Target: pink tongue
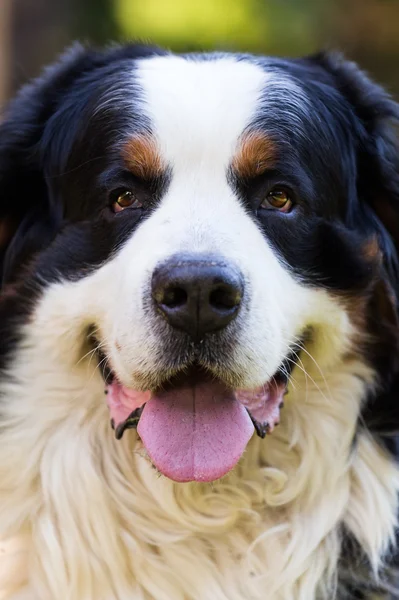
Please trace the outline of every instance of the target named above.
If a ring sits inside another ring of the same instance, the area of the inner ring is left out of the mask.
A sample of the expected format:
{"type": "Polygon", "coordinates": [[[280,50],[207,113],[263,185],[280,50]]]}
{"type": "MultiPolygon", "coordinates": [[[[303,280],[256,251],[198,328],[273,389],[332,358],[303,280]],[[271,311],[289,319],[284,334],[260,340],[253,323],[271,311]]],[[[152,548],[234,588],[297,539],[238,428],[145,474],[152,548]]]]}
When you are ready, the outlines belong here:
{"type": "Polygon", "coordinates": [[[145,406],[138,425],[138,432],[154,465],[166,476],[178,482],[195,481],[212,481],[221,477],[233,468],[241,456],[254,431],[254,427],[244,406],[236,400],[234,392],[227,389],[219,382],[198,383],[192,387],[184,387],[161,393],[149,400],[145,406]]]}

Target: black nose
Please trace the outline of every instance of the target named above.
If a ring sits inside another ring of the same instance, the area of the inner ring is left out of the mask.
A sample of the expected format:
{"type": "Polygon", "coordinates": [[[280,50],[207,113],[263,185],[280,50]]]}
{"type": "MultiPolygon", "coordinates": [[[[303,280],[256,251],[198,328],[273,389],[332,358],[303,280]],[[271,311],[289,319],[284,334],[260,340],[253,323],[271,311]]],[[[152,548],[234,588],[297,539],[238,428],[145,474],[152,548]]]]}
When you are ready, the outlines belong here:
{"type": "Polygon", "coordinates": [[[199,339],[206,333],[212,332],[224,328],[237,316],[244,292],[243,279],[239,270],[220,259],[205,255],[180,255],[172,257],[167,261],[156,268],[152,278],[152,295],[158,309],[172,327],[186,332],[194,338],[199,339]]]}

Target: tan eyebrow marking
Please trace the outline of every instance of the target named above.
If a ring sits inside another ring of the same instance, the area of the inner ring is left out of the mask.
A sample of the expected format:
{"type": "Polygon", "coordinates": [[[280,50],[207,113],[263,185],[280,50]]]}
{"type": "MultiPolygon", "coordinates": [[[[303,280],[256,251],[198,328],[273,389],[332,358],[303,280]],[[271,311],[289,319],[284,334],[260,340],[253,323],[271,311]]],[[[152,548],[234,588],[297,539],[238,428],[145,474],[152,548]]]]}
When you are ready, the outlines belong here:
{"type": "Polygon", "coordinates": [[[148,180],[160,177],[165,173],[166,167],[160,155],[154,138],[149,135],[138,135],[129,139],[122,150],[122,156],[126,167],[136,176],[143,179],[148,180]]]}
{"type": "Polygon", "coordinates": [[[237,151],[232,162],[232,167],[238,177],[245,179],[252,178],[262,174],[264,171],[273,166],[276,156],[276,150],[274,141],[261,131],[254,131],[242,137],[237,151]]]}

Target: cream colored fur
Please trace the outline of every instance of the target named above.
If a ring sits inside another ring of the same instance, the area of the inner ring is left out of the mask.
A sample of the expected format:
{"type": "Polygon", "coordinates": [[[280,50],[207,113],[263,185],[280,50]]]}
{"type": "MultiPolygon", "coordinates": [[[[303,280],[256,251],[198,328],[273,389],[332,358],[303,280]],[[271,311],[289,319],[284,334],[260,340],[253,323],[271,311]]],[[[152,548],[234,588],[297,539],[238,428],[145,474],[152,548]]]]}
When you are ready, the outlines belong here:
{"type": "MultiPolygon", "coordinates": [[[[341,354],[330,354],[332,339],[324,332],[308,349],[318,361],[319,367],[303,352],[301,365],[295,369],[279,427],[263,441],[254,436],[237,468],[221,481],[210,484],[176,484],[159,475],[150,464],[134,432],[127,432],[122,441],[116,441],[110,427],[102,380],[89,356],[79,361],[86,349],[77,343],[80,323],[68,300],[68,287],[65,283],[48,292],[31,325],[26,325],[24,340],[10,367],[10,379],[1,386],[4,395],[0,451],[0,534],[4,539],[20,535],[23,548],[11,559],[21,564],[12,568],[9,555],[1,560],[1,577],[7,600],[253,600],[297,600],[332,599],[341,544],[341,528],[344,523],[360,542],[377,573],[394,532],[398,505],[399,473],[393,463],[366,432],[359,433],[357,444],[352,443],[365,386],[373,383],[373,373],[356,357],[350,358],[343,344],[341,354]]],[[[336,329],[342,337],[348,324],[342,317],[341,331],[337,322],[336,329]]],[[[77,292],[80,284],[67,284],[77,292]]]]}

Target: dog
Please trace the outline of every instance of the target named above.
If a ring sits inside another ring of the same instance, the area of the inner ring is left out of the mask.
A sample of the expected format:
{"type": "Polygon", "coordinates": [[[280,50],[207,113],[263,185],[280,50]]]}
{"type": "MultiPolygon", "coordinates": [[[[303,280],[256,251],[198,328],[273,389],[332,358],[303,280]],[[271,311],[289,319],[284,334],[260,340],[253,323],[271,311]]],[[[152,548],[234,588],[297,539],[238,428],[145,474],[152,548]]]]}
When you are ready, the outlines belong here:
{"type": "Polygon", "coordinates": [[[0,300],[0,534],[3,541],[18,540],[18,551],[2,555],[3,596],[10,600],[342,600],[398,597],[396,535],[398,509],[399,345],[399,156],[394,127],[399,108],[386,92],[341,55],[326,52],[297,60],[224,53],[176,55],[153,46],[126,45],[97,50],[75,45],[37,79],[22,89],[5,111],[0,129],[0,256],[2,285],[0,300]]]}

